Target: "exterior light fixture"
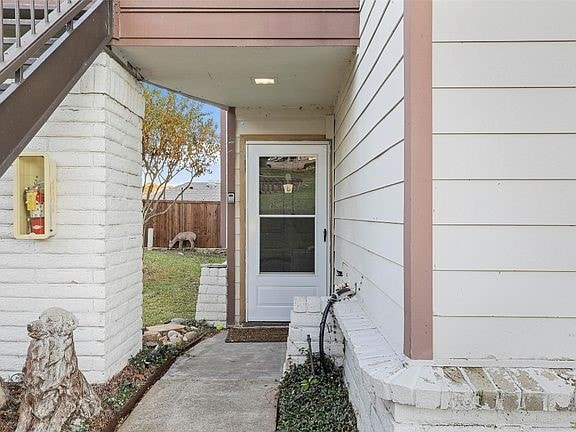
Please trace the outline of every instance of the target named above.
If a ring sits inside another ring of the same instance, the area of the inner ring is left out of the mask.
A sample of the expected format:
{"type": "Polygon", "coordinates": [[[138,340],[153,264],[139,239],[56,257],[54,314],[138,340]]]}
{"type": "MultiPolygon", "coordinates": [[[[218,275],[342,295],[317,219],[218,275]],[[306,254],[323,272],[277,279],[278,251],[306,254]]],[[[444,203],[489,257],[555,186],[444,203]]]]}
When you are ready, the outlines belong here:
{"type": "Polygon", "coordinates": [[[272,85],[276,84],[276,79],[274,78],[254,78],[254,83],[257,85],[272,85]]]}
{"type": "Polygon", "coordinates": [[[291,176],[289,173],[285,175],[285,182],[283,185],[283,187],[284,193],[289,194],[291,194],[293,191],[293,185],[291,176]]]}

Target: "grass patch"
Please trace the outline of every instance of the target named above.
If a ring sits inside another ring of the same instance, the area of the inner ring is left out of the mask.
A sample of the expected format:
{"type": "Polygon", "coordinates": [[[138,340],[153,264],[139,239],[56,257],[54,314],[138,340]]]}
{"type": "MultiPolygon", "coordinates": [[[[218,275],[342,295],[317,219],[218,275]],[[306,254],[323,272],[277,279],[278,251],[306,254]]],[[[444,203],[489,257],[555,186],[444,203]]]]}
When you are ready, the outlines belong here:
{"type": "Polygon", "coordinates": [[[211,263],[221,263],[225,261],[225,257],[220,255],[210,255],[192,252],[164,251],[144,251],[143,310],[143,321],[146,326],[159,324],[176,317],[188,319],[194,319],[202,264],[211,263]]]}
{"type": "Polygon", "coordinates": [[[348,392],[343,377],[343,369],[335,366],[333,362],[328,359],[329,364],[327,372],[323,373],[318,357],[314,356],[316,374],[311,375],[309,363],[298,365],[292,365],[282,379],[280,386],[278,422],[277,432],[357,432],[356,419],[353,409],[348,397],[348,392]]]}

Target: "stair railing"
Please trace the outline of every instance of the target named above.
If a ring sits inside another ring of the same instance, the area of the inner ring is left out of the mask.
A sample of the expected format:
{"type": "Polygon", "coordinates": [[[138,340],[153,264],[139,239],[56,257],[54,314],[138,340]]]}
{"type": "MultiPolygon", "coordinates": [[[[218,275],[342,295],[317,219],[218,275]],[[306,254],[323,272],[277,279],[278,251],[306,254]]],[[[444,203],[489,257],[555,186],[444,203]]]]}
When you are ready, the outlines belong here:
{"type": "Polygon", "coordinates": [[[30,16],[30,30],[22,34],[21,4],[22,0],[0,0],[0,22],[4,24],[5,20],[4,13],[5,8],[10,9],[14,8],[14,19],[15,35],[13,44],[9,45],[4,29],[4,25],[0,26],[0,84],[9,81],[20,82],[24,79],[23,66],[30,60],[36,57],[38,53],[49,40],[63,31],[73,31],[73,19],[88,7],[92,0],[43,0],[44,19],[36,21],[36,0],[29,0],[30,16]]]}

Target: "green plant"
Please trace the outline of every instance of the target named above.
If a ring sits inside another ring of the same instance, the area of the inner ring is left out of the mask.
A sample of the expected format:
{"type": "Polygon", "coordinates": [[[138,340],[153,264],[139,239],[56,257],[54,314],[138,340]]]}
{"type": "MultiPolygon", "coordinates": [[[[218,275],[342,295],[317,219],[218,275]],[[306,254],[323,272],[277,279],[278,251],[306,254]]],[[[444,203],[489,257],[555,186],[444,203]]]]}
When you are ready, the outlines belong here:
{"type": "Polygon", "coordinates": [[[304,393],[305,392],[309,390],[311,386],[318,383],[318,379],[314,377],[310,377],[303,380],[302,380],[301,385],[301,389],[304,393]]]}
{"type": "MultiPolygon", "coordinates": [[[[348,392],[344,382],[342,368],[336,367],[332,360],[328,359],[328,367],[326,373],[320,372],[315,375],[310,375],[310,364],[292,365],[283,378],[280,384],[278,425],[277,432],[357,432],[355,414],[348,398],[348,392]]],[[[313,357],[315,371],[323,371],[316,353],[313,357]]]]}
{"type": "Polygon", "coordinates": [[[65,425],[64,430],[67,430],[73,432],[89,432],[92,430],[87,420],[82,418],[77,418],[71,421],[70,421],[65,425]]]}
{"type": "Polygon", "coordinates": [[[174,345],[164,345],[155,349],[145,348],[129,359],[130,364],[139,369],[143,369],[156,366],[160,366],[173,357],[177,356],[184,348],[174,345]]]}
{"type": "Polygon", "coordinates": [[[118,387],[116,394],[112,396],[105,396],[102,400],[115,410],[125,405],[130,398],[138,389],[138,385],[134,383],[128,382],[122,382],[118,387]]]}

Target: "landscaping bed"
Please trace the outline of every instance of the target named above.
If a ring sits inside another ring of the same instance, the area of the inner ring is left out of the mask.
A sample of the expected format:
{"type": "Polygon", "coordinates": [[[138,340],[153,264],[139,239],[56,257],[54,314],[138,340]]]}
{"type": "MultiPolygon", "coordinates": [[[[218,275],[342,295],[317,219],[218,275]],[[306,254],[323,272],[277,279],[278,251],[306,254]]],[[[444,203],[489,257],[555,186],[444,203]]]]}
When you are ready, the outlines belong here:
{"type": "MultiPolygon", "coordinates": [[[[194,340],[180,343],[167,345],[159,344],[155,348],[146,347],[131,359],[125,368],[107,383],[92,386],[102,401],[102,412],[98,417],[84,421],[76,422],[73,429],[77,432],[113,432],[124,417],[127,416],[151,385],[155,383],[170,367],[177,357],[202,340],[215,334],[216,330],[211,327],[198,323],[193,322],[196,328],[196,336],[194,340]]],[[[22,393],[22,386],[18,383],[8,383],[12,400],[8,410],[0,413],[0,432],[12,432],[17,428],[19,403],[22,393]]],[[[164,338],[161,333],[159,339],[164,338]]]]}
{"type": "Polygon", "coordinates": [[[16,428],[17,423],[18,419],[17,410],[22,390],[21,385],[14,383],[7,383],[8,390],[9,390],[12,401],[10,401],[6,410],[4,411],[0,411],[0,432],[13,432],[16,428]]]}
{"type": "MultiPolygon", "coordinates": [[[[143,322],[148,328],[144,335],[143,350],[131,359],[128,365],[118,374],[107,383],[93,386],[102,401],[103,411],[98,418],[75,425],[75,432],[113,432],[119,420],[126,416],[151,385],[162,376],[178,356],[201,340],[214,334],[217,330],[202,323],[196,323],[194,319],[201,268],[202,264],[223,262],[225,258],[220,255],[209,253],[214,251],[155,251],[144,251],[144,283],[143,322]],[[155,334],[152,326],[165,323],[175,317],[181,317],[170,324],[166,329],[155,334]],[[198,327],[193,330],[190,326],[198,327]]],[[[0,432],[14,432],[18,421],[18,409],[22,391],[22,385],[12,381],[8,386],[12,400],[7,409],[0,413],[0,432]]]]}
{"type": "Polygon", "coordinates": [[[348,392],[343,377],[343,369],[335,366],[332,360],[326,359],[327,366],[324,372],[318,356],[313,355],[313,368],[310,362],[299,365],[291,365],[289,370],[285,374],[280,384],[279,391],[277,432],[357,432],[356,419],[354,411],[348,397],[348,392]]]}

